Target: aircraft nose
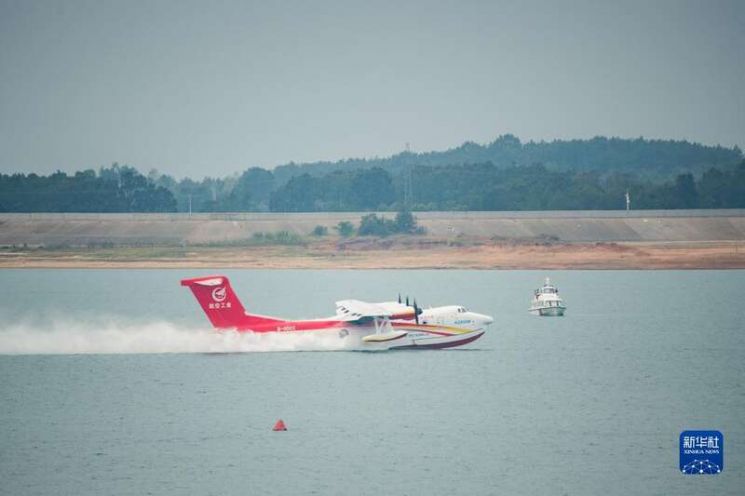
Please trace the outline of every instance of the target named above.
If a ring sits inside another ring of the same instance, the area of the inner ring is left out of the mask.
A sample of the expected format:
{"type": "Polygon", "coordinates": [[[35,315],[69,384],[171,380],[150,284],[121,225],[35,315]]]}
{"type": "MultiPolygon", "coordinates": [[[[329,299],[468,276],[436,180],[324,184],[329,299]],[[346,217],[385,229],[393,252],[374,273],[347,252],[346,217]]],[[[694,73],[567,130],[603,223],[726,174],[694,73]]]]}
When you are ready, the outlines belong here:
{"type": "Polygon", "coordinates": [[[485,325],[489,325],[493,323],[494,321],[494,319],[490,316],[482,314],[479,314],[480,319],[483,323],[485,325]]]}

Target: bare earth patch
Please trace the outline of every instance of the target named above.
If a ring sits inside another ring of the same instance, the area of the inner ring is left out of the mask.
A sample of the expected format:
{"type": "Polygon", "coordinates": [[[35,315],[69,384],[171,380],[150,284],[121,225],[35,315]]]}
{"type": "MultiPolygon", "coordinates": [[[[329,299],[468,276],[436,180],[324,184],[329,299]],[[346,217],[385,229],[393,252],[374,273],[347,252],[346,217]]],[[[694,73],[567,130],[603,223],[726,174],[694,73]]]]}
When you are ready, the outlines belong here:
{"type": "Polygon", "coordinates": [[[332,239],[311,243],[305,246],[155,247],[131,247],[84,249],[5,249],[0,252],[0,268],[256,268],[279,269],[569,269],[720,269],[745,268],[745,243],[729,241],[671,243],[515,243],[500,241],[472,239],[465,243],[427,238],[405,237],[401,238],[358,238],[341,241],[332,239]]]}

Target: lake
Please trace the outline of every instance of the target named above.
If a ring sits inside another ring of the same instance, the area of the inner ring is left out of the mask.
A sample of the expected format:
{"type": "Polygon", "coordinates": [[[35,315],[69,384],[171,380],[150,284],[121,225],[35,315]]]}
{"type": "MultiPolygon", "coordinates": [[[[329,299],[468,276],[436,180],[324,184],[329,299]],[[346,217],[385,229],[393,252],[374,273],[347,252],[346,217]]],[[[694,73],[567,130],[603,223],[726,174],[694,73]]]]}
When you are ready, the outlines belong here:
{"type": "Polygon", "coordinates": [[[745,289],[745,271],[378,271],[224,270],[249,311],[292,318],[329,316],[334,313],[334,301],[349,298],[375,301],[394,300],[398,294],[414,296],[421,305],[461,304],[496,319],[483,338],[465,347],[451,350],[375,352],[296,352],[326,348],[326,342],[299,338],[215,335],[190,292],[178,285],[181,278],[215,273],[207,270],[1,270],[0,275],[0,494],[161,495],[204,494],[569,494],[741,494],[745,484],[745,327],[741,302],[745,289]],[[725,436],[724,471],[716,476],[683,476],[678,469],[678,435],[688,429],[720,430],[725,436]],[[564,318],[541,318],[528,314],[530,296],[547,275],[557,284],[569,310],[564,318]],[[287,424],[288,432],[270,431],[279,417],[287,424]]]}

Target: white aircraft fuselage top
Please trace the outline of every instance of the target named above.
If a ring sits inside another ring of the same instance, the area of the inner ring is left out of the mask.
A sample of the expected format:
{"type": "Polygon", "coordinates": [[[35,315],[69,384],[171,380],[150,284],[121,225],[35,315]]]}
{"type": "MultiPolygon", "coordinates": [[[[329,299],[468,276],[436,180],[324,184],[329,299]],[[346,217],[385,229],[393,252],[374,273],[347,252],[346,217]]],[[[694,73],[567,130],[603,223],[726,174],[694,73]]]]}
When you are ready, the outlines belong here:
{"type": "Polygon", "coordinates": [[[493,318],[489,316],[467,310],[465,307],[461,306],[450,305],[425,309],[419,317],[420,324],[440,325],[456,327],[473,330],[482,330],[493,322],[493,318]]]}

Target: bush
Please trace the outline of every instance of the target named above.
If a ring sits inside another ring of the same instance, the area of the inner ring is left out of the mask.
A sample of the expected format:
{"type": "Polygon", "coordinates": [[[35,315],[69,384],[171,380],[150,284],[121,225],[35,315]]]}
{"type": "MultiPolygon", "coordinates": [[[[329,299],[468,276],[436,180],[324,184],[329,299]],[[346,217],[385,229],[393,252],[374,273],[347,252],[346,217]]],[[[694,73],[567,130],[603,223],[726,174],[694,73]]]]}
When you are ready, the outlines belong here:
{"type": "Polygon", "coordinates": [[[346,221],[341,221],[343,222],[339,222],[335,228],[338,232],[340,236],[344,237],[348,237],[354,234],[355,229],[354,225],[350,222],[346,221]]]}
{"type": "Polygon", "coordinates": [[[407,210],[403,210],[396,213],[395,224],[396,232],[403,233],[414,233],[417,227],[417,223],[415,218],[411,212],[407,210]]]}
{"type": "Polygon", "coordinates": [[[297,234],[287,231],[280,231],[275,233],[269,232],[257,232],[253,234],[250,244],[257,245],[300,245],[304,244],[303,238],[297,234]]]}
{"type": "Polygon", "coordinates": [[[394,222],[384,217],[379,217],[375,214],[369,214],[362,217],[358,231],[359,236],[387,236],[396,232],[396,227],[394,222]]]}
{"type": "Polygon", "coordinates": [[[319,237],[326,236],[328,233],[328,229],[326,226],[318,225],[312,230],[312,235],[319,237]]]}
{"type": "Polygon", "coordinates": [[[416,218],[408,211],[401,211],[397,213],[395,220],[386,219],[384,216],[379,217],[375,214],[370,214],[362,217],[358,233],[362,236],[379,236],[384,237],[393,234],[423,234],[427,231],[423,227],[417,226],[416,218]]]}

